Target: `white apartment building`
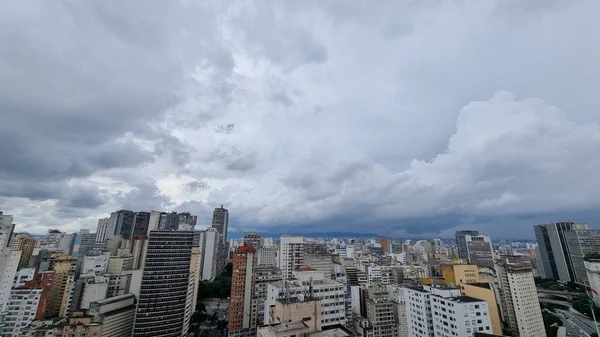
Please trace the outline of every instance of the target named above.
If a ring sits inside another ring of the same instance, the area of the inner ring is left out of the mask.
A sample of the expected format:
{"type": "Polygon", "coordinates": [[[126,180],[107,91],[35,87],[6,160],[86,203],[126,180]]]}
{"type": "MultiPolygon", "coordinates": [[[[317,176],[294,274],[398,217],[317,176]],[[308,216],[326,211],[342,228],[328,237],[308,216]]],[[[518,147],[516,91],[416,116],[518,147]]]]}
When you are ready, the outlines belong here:
{"type": "MultiPolygon", "coordinates": [[[[325,327],[338,324],[346,325],[345,296],[345,285],[339,282],[325,278],[322,272],[305,270],[293,271],[292,277],[286,281],[273,282],[267,285],[267,296],[265,301],[264,312],[265,321],[268,320],[270,308],[275,306],[275,301],[286,297],[293,298],[303,301],[307,300],[311,297],[316,300],[320,300],[321,304],[321,326],[325,327]],[[312,284],[312,295],[309,291],[312,284]]],[[[271,325],[272,322],[264,322],[271,325]]]]}
{"type": "Polygon", "coordinates": [[[214,228],[208,228],[207,230],[202,232],[202,276],[201,280],[206,280],[210,281],[214,280],[217,275],[218,254],[219,246],[221,241],[219,232],[214,228]]]}
{"type": "Polygon", "coordinates": [[[3,310],[10,296],[15,277],[18,267],[21,255],[21,251],[15,251],[8,247],[5,247],[0,253],[0,312],[3,310]]]}
{"type": "Polygon", "coordinates": [[[492,329],[487,302],[466,296],[462,296],[460,289],[444,286],[425,286],[421,288],[406,288],[406,305],[409,311],[408,320],[408,335],[416,337],[463,337],[473,336],[475,332],[491,333],[492,329]]]}
{"type": "Polygon", "coordinates": [[[282,270],[283,280],[292,278],[293,271],[304,265],[304,251],[305,237],[284,235],[280,238],[279,257],[278,255],[279,260],[278,267],[282,270]]]}
{"type": "MultiPolygon", "coordinates": [[[[110,238],[109,234],[109,230],[110,218],[100,218],[98,222],[96,234],[96,242],[104,242],[109,238],[110,238]]],[[[112,234],[114,235],[114,231],[112,234]]]]}
{"type": "Polygon", "coordinates": [[[18,288],[23,287],[25,286],[25,282],[33,280],[35,276],[36,268],[22,268],[17,271],[16,271],[12,288],[18,288]]]}
{"type": "Polygon", "coordinates": [[[21,337],[21,330],[35,320],[38,307],[43,289],[40,288],[32,289],[19,288],[21,289],[13,289],[10,294],[7,304],[3,313],[5,314],[4,321],[0,329],[0,335],[4,337],[21,337]]]}
{"type": "Polygon", "coordinates": [[[258,250],[258,266],[271,266],[276,267],[278,262],[278,248],[276,247],[263,247],[258,250]]]}
{"type": "Polygon", "coordinates": [[[542,337],[546,336],[545,328],[543,322],[541,310],[533,276],[531,264],[527,261],[523,260],[521,256],[502,255],[495,264],[499,289],[498,289],[501,299],[502,310],[510,328],[513,336],[530,337],[542,337]]]}
{"type": "Polygon", "coordinates": [[[588,281],[588,286],[593,289],[592,294],[595,305],[600,307],[600,259],[595,259],[593,260],[584,261],[584,265],[586,270],[588,281]]]}

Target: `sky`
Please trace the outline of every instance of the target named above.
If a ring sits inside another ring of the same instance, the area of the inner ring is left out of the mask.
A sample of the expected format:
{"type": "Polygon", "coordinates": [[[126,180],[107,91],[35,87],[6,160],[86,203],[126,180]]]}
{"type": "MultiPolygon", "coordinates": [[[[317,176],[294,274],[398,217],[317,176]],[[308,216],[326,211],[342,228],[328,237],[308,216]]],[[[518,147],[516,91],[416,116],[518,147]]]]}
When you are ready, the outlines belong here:
{"type": "Polygon", "coordinates": [[[210,223],[212,209],[223,205],[230,210],[230,231],[296,232],[335,231],[369,232],[396,237],[451,237],[456,229],[474,228],[494,238],[533,238],[532,225],[565,219],[588,222],[595,228],[600,220],[600,41],[599,0],[535,0],[267,1],[240,0],[122,1],[34,0],[7,2],[0,13],[0,210],[13,215],[19,231],[43,233],[52,227],[71,232],[96,226],[98,219],[117,209],[187,211],[197,214],[200,228],[210,223]]]}

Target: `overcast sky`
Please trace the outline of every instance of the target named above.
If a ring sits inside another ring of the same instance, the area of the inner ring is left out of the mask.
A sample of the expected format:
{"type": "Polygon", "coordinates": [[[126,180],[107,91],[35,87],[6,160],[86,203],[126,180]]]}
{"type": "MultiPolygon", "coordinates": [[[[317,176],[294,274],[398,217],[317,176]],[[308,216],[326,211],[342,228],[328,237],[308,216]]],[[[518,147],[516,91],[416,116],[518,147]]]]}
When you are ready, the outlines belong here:
{"type": "Polygon", "coordinates": [[[190,211],[199,215],[199,228],[209,223],[212,209],[222,204],[231,211],[231,230],[372,232],[392,236],[452,236],[455,229],[474,228],[497,238],[533,237],[533,224],[567,218],[597,225],[600,220],[600,20],[600,0],[537,0],[251,1],[39,0],[6,2],[0,13],[0,209],[15,216],[18,229],[40,234],[53,227],[68,231],[95,227],[98,219],[117,209],[190,211]]]}

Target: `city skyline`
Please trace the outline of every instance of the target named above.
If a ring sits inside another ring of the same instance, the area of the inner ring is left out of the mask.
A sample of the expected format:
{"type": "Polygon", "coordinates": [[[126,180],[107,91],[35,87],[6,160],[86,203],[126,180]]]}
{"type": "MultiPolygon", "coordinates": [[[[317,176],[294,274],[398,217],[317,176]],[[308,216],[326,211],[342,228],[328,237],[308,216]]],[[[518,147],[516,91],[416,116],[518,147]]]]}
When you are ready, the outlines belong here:
{"type": "Polygon", "coordinates": [[[582,0],[559,5],[552,1],[519,2],[502,0],[368,3],[359,1],[329,2],[184,1],[157,4],[136,0],[119,4],[22,2],[1,12],[0,20],[7,23],[0,49],[0,135],[2,162],[0,166],[0,207],[14,216],[19,230],[43,233],[48,228],[93,228],[97,219],[116,209],[149,209],[188,210],[208,221],[212,209],[222,203],[237,212],[231,231],[266,231],[277,227],[358,231],[365,227],[396,237],[419,235],[439,236],[465,227],[487,232],[492,236],[532,237],[530,225],[568,218],[599,224],[598,195],[600,159],[596,154],[600,144],[597,56],[600,51],[596,1],[582,0]]]}

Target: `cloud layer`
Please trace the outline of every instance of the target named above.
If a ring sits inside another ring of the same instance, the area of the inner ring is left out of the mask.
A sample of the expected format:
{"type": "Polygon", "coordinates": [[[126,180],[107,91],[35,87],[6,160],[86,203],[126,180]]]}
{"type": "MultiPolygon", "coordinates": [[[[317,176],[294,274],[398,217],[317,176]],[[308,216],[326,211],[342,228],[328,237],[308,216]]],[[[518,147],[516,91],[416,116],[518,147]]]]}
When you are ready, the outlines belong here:
{"type": "Polygon", "coordinates": [[[117,208],[190,210],[207,222],[212,208],[223,203],[232,211],[232,230],[343,230],[386,233],[393,236],[448,235],[456,228],[474,227],[496,237],[532,236],[531,224],[568,217],[593,223],[599,220],[600,102],[596,90],[600,85],[600,28],[594,16],[600,4],[592,0],[514,1],[484,0],[473,2],[439,1],[368,2],[350,1],[257,2],[253,1],[171,1],[155,5],[143,1],[87,3],[75,1],[13,3],[0,16],[0,208],[16,216],[20,229],[38,233],[54,227],[70,230],[94,226],[98,218],[117,208]]]}

